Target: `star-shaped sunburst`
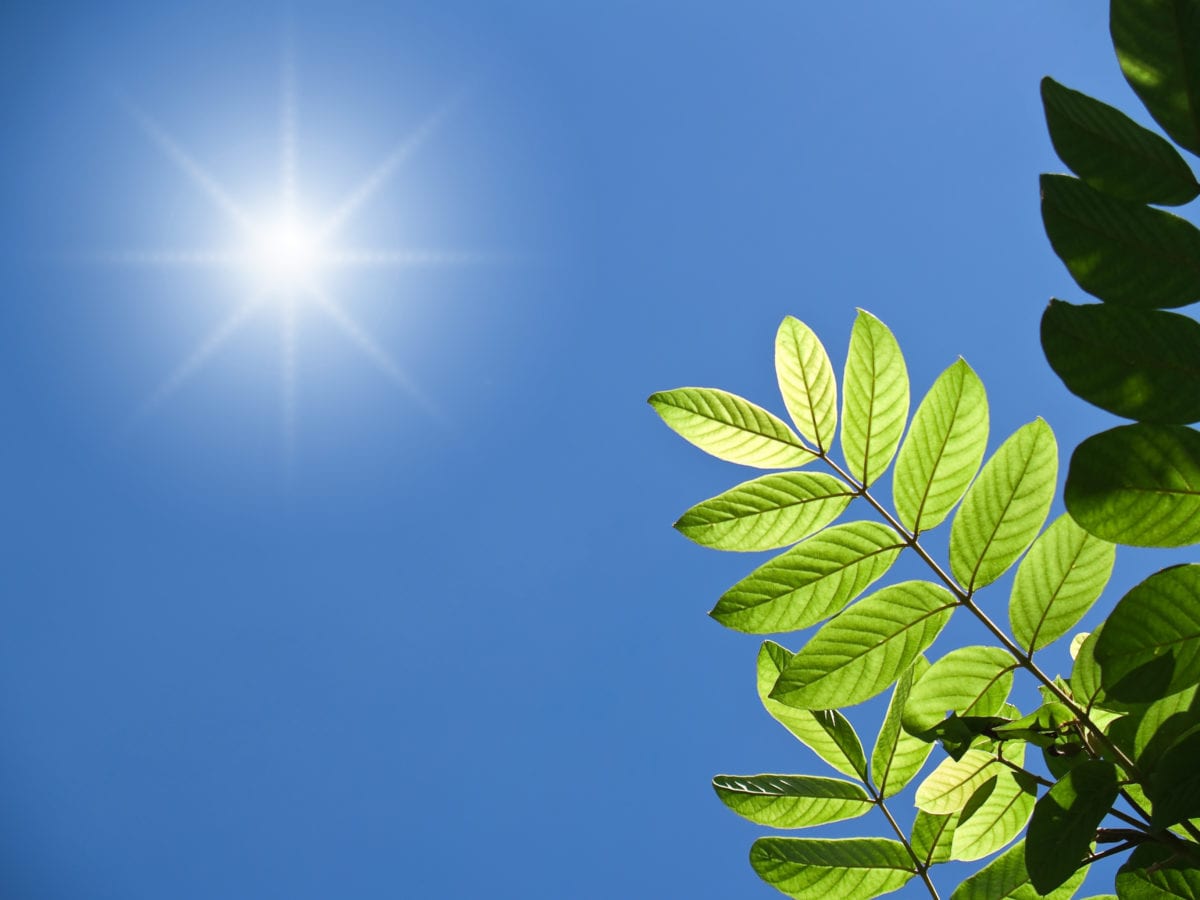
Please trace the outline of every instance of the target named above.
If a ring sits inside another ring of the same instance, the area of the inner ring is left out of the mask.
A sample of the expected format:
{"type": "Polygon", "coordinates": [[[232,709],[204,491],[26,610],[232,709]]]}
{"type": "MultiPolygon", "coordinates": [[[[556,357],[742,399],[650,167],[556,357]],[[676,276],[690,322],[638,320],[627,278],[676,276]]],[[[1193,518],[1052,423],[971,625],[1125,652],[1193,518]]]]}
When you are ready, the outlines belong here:
{"type": "Polygon", "coordinates": [[[149,138],[234,226],[235,249],[154,250],[104,254],[104,262],[126,265],[240,269],[252,286],[249,297],[206,334],[145,400],[134,419],[141,420],[202,370],[233,335],[257,315],[273,311],[278,319],[284,358],[281,367],[285,466],[293,459],[296,410],[296,321],[299,310],[315,310],[329,319],[392,383],[428,408],[432,408],[392,356],[373,338],[329,291],[329,276],[337,270],[355,267],[401,267],[472,264],[497,260],[495,255],[402,248],[382,249],[344,246],[339,239],[346,226],[434,133],[456,103],[449,101],[404,138],[363,181],[322,217],[305,217],[296,178],[296,97],[293,65],[285,58],[282,80],[279,192],[278,208],[270,215],[254,217],[193,156],[148,115],[125,100],[126,109],[149,138]]]}

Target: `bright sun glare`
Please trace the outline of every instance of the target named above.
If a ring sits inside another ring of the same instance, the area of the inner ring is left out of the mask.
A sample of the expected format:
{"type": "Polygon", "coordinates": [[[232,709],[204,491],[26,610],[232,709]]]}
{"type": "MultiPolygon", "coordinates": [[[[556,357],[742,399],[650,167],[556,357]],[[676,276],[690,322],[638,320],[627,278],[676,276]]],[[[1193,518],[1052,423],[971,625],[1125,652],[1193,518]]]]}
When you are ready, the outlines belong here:
{"type": "Polygon", "coordinates": [[[154,410],[203,369],[236,332],[265,309],[277,309],[283,355],[281,397],[285,469],[291,466],[296,409],[297,323],[301,314],[321,316],[355,346],[363,356],[396,386],[429,408],[400,366],[329,290],[329,282],[339,269],[362,267],[406,268],[416,266],[473,264],[495,259],[486,255],[411,248],[385,249],[345,247],[336,240],[345,227],[436,131],[453,106],[449,103],[418,126],[325,216],[311,220],[301,215],[298,186],[296,106],[293,66],[284,54],[280,119],[279,216],[253,219],[233,196],[154,120],[128,103],[127,108],[151,140],[230,222],[239,247],[233,251],[204,249],[156,250],[105,255],[101,260],[121,264],[184,267],[236,268],[248,273],[251,291],[248,297],[201,339],[145,401],[137,418],[154,410]]]}

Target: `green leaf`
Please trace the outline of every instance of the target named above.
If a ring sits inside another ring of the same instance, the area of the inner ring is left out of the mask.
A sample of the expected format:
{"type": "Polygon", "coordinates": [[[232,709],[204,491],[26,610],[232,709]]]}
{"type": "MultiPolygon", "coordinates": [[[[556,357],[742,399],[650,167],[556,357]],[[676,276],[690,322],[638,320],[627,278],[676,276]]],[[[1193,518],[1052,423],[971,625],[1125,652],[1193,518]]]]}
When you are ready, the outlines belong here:
{"type": "Polygon", "coordinates": [[[757,662],[757,686],[760,699],[767,711],[800,741],[836,770],[849,776],[867,780],[867,768],[863,748],[852,726],[841,713],[833,709],[819,710],[797,709],[768,697],[779,676],[793,654],[775,642],[765,641],[761,647],[757,662]]]}
{"type": "Polygon", "coordinates": [[[1200,731],[1194,730],[1178,741],[1163,753],[1147,786],[1147,793],[1153,805],[1151,821],[1156,826],[1165,828],[1182,821],[1200,816],[1200,771],[1195,764],[1200,757],[1200,731]]]}
{"type": "Polygon", "coordinates": [[[905,426],[909,405],[909,381],[906,365],[895,337],[885,325],[869,313],[859,309],[853,329],[844,373],[841,444],[846,463],[852,475],[865,485],[872,483],[886,470],[895,453],[905,426]]]}
{"type": "Polygon", "coordinates": [[[1068,881],[1082,865],[1096,837],[1097,828],[1110,811],[1119,793],[1118,775],[1114,764],[1103,760],[1088,760],[1073,768],[1037,802],[1027,831],[1026,862],[1031,882],[1040,893],[1047,893],[1068,881]]]}
{"type": "Polygon", "coordinates": [[[913,533],[924,531],[941,523],[961,498],[978,470],[986,448],[989,425],[987,397],[982,382],[965,361],[959,359],[941,374],[917,408],[908,435],[898,453],[893,483],[894,504],[901,522],[913,533]]]}
{"type": "Polygon", "coordinates": [[[778,469],[802,466],[816,456],[783,421],[769,412],[738,396],[718,389],[695,387],[685,387],[652,394],[648,401],[668,426],[686,440],[708,453],[726,461],[759,468],[778,469]]]}
{"type": "Polygon", "coordinates": [[[1154,118],[1177,143],[1195,153],[1200,150],[1200,11],[1192,0],[1113,0],[1110,7],[1110,27],[1115,50],[1126,78],[1154,118]]]}
{"type": "Polygon", "coordinates": [[[899,888],[915,875],[914,863],[907,849],[900,842],[878,838],[831,839],[812,839],[765,837],[754,842],[750,855],[751,865],[764,881],[796,900],[830,900],[832,889],[839,900],[868,900],[899,888]]]}
{"type": "MultiPolygon", "coordinates": [[[[1026,841],[1022,840],[965,881],[952,894],[950,900],[1040,900],[1043,896],[1031,885],[1025,862],[1026,841]]],[[[1045,895],[1046,900],[1070,900],[1084,880],[1086,869],[1081,869],[1064,884],[1045,895]]]]}
{"type": "Polygon", "coordinates": [[[1200,868],[1195,861],[1175,856],[1170,848],[1156,843],[1145,843],[1137,847],[1116,875],[1116,886],[1121,900],[1200,900],[1200,868]]]}
{"type": "Polygon", "coordinates": [[[902,722],[905,730],[915,735],[924,733],[942,723],[948,711],[963,716],[994,716],[1007,700],[1013,682],[1013,671],[1017,666],[1010,654],[1000,647],[970,646],[955,649],[939,660],[914,684],[903,712],[902,722]]]}
{"type": "Polygon", "coordinates": [[[823,453],[831,447],[837,424],[836,382],[832,366],[824,347],[813,331],[805,324],[790,316],[782,321],[777,333],[775,345],[775,364],[778,382],[785,405],[800,434],[823,453]]]}
{"type": "Polygon", "coordinates": [[[1149,704],[1114,724],[1110,737],[1129,752],[1143,773],[1154,771],[1164,753],[1186,733],[1200,724],[1200,694],[1194,686],[1149,704]]]}
{"type": "Polygon", "coordinates": [[[1109,579],[1115,559],[1115,545],[1092,536],[1065,514],[1056,519],[1034,542],[1018,568],[1012,588],[1009,613],[1013,634],[1017,642],[1029,653],[1046,646],[1064,634],[1077,623],[1101,594],[1109,579]]]}
{"type": "Polygon", "coordinates": [[[1072,454],[1063,499],[1072,517],[1089,532],[1103,539],[1135,546],[1177,547],[1200,542],[1200,433],[1183,426],[1138,424],[1116,427],[1085,439],[1072,454]]]}
{"type": "Polygon", "coordinates": [[[854,705],[880,693],[897,680],[932,642],[948,621],[957,601],[944,589],[929,582],[911,581],[889,586],[853,604],[821,628],[787,664],[770,696],[798,707],[819,708],[854,705]]]}
{"type": "Polygon", "coordinates": [[[1043,224],[1054,250],[1081,288],[1105,301],[1142,308],[1182,307],[1200,299],[1200,231],[1185,219],[1162,210],[1111,197],[1068,175],[1041,175],[1043,224]]]}
{"type": "MultiPolygon", "coordinates": [[[[1037,783],[1031,776],[1002,768],[972,796],[960,814],[959,821],[952,840],[952,857],[958,860],[977,860],[995,853],[1018,837],[1029,820],[1037,800],[1037,783]]],[[[1013,762],[1021,763],[1019,758],[1013,762]]]]}
{"type": "Polygon", "coordinates": [[[713,780],[713,787],[721,801],[741,816],[756,823],[779,829],[802,828],[861,816],[875,805],[860,785],[837,779],[797,775],[764,774],[751,776],[718,775],[713,780]]]}
{"type": "Polygon", "coordinates": [[[910,841],[913,851],[925,867],[951,860],[953,837],[958,820],[957,814],[934,815],[918,809],[912,829],[910,841]]]}
{"type": "Polygon", "coordinates": [[[1046,77],[1041,81],[1041,91],[1050,136],[1056,151],[1066,165],[1092,187],[1105,193],[1135,202],[1174,205],[1187,203],[1200,193],[1200,187],[1186,162],[1168,141],[1138,124],[1120,111],[1085,94],[1069,89],[1046,77]]]}
{"type": "Polygon", "coordinates": [[[1173,566],[1153,574],[1131,589],[1118,603],[1106,622],[1094,649],[1095,659],[1101,669],[1102,683],[1107,693],[1121,701],[1137,703],[1152,702],[1200,682],[1200,564],[1173,566]]]}
{"type": "Polygon", "coordinates": [[[1160,423],[1186,423],[1200,420],[1200,324],[1190,317],[1164,311],[1135,309],[1108,304],[1074,305],[1052,299],[1041,320],[1041,342],[1048,362],[1070,391],[1092,404],[1124,418],[1160,423]]]}
{"type": "Polygon", "coordinates": [[[1057,446],[1051,428],[1040,418],[1022,427],[1006,440],[987,463],[967,494],[952,523],[950,541],[950,562],[954,578],[969,591],[992,582],[1001,576],[1033,541],[1045,520],[1054,495],[1057,475],[1057,446]]]}
{"type": "Polygon", "coordinates": [[[923,657],[918,657],[908,671],[901,676],[894,689],[871,758],[871,773],[873,782],[881,795],[886,799],[898,793],[920,772],[934,745],[904,731],[901,725],[901,715],[914,681],[920,678],[930,665],[923,657]]]}
{"type": "MultiPolygon", "coordinates": [[[[933,814],[945,814],[962,811],[976,790],[1004,768],[997,760],[994,752],[973,748],[967,750],[960,759],[946,758],[928,775],[917,789],[915,803],[918,808],[933,814]]],[[[1015,760],[1023,755],[1023,747],[1019,743],[1002,745],[1001,751],[1006,759],[1015,760]]]]}
{"type": "Polygon", "coordinates": [[[855,494],[851,488],[833,476],[821,473],[788,472],[765,475],[743,483],[688,510],[675,524],[675,528],[697,544],[722,550],[745,551],[769,550],[795,543],[831,523],[843,512],[855,494]]]}
{"type": "Polygon", "coordinates": [[[710,615],[724,626],[748,633],[762,634],[797,630],[808,627],[836,613],[885,573],[906,544],[890,527],[870,521],[860,521],[831,527],[805,540],[756,569],[722,595],[710,615]]]}

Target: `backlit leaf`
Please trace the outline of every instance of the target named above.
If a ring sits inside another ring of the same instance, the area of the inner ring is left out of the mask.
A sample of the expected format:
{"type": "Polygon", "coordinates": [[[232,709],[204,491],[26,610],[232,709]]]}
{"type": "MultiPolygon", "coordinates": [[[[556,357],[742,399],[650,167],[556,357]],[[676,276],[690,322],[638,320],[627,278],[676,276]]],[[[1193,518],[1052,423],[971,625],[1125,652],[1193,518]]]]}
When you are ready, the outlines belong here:
{"type": "Polygon", "coordinates": [[[1099,538],[1129,545],[1169,547],[1182,546],[1200,541],[1200,433],[1183,426],[1139,424],[1118,427],[1087,438],[1073,453],[1064,490],[1064,501],[1074,520],[1099,538]]]}
{"type": "Polygon", "coordinates": [[[798,709],[770,698],[769,694],[786,664],[793,654],[775,642],[765,641],[761,647],[757,662],[757,686],[759,697],[767,711],[800,741],[836,770],[846,775],[866,780],[867,770],[863,748],[853,728],[841,713],[833,709],[817,710],[798,709]]]}
{"type": "Polygon", "coordinates": [[[875,805],[872,799],[859,785],[836,779],[797,775],[764,774],[751,776],[718,775],[713,780],[713,786],[719,798],[731,809],[748,820],[771,827],[782,829],[802,828],[861,816],[875,805]]]}
{"type": "Polygon", "coordinates": [[[1096,837],[1096,830],[1109,812],[1119,793],[1118,776],[1114,764],[1103,760],[1088,760],[1071,769],[1037,802],[1027,830],[1026,863],[1032,885],[1044,894],[1067,882],[1082,865],[1096,837]]]}
{"type": "Polygon", "coordinates": [[[901,522],[911,531],[918,532],[934,527],[942,522],[967,489],[978,470],[986,448],[989,424],[987,398],[982,382],[961,358],[942,373],[917,408],[909,432],[897,456],[893,485],[895,507],[901,522]]]}
{"type": "Polygon", "coordinates": [[[816,457],[781,419],[739,396],[713,388],[686,387],[652,394],[648,401],[667,425],[692,444],[718,458],[743,465],[770,469],[799,467],[816,457]]]}
{"type": "Polygon", "coordinates": [[[1126,78],[1154,118],[1177,143],[1195,153],[1200,150],[1200,11],[1192,0],[1113,0],[1110,7],[1110,27],[1115,50],[1126,78]]]}
{"type": "Polygon", "coordinates": [[[910,843],[914,852],[923,865],[928,866],[949,861],[951,857],[953,837],[958,820],[957,814],[935,815],[918,809],[912,829],[910,843]]]}
{"type": "Polygon", "coordinates": [[[833,476],[822,473],[787,472],[765,475],[741,484],[688,510],[675,524],[676,529],[698,544],[722,550],[749,551],[773,549],[795,543],[831,523],[846,507],[855,495],[851,488],[833,476]]]}
{"type": "Polygon", "coordinates": [[[1111,574],[1115,558],[1115,545],[1090,535],[1065,514],[1057,519],[1036,539],[1017,570],[1011,595],[1009,613],[1014,638],[1028,652],[1033,652],[1051,643],[1075,625],[1101,594],[1111,574]]]}
{"type": "Polygon", "coordinates": [[[933,744],[904,731],[901,724],[901,716],[913,683],[920,678],[930,666],[924,657],[918,657],[908,671],[901,676],[894,689],[871,758],[871,772],[873,783],[884,798],[896,795],[913,779],[923,766],[933,748],[933,744]]]}
{"type": "Polygon", "coordinates": [[[861,521],[829,527],[762,565],[724,593],[710,615],[725,626],[744,632],[760,634],[790,631],[805,628],[835,614],[885,573],[906,545],[890,527],[870,521],[861,521]]]}
{"type": "Polygon", "coordinates": [[[921,734],[942,723],[948,711],[963,716],[992,716],[998,712],[1007,699],[1013,680],[1013,671],[1017,666],[1009,653],[1000,647],[970,646],[955,649],[933,664],[913,686],[903,712],[902,722],[905,730],[913,734],[921,734]]]}
{"type": "Polygon", "coordinates": [[[1105,193],[1135,202],[1174,205],[1187,203],[1200,193],[1200,187],[1186,162],[1168,141],[1138,124],[1118,110],[1089,96],[1065,87],[1047,77],[1042,80],[1041,91],[1050,136],[1057,153],[1066,165],[1092,187],[1105,193]]]}
{"type": "Polygon", "coordinates": [[[1152,702],[1200,682],[1200,565],[1176,565],[1153,574],[1131,589],[1118,603],[1106,622],[1094,649],[1095,658],[1101,670],[1102,684],[1109,695],[1125,702],[1152,702]]]}
{"type": "Polygon", "coordinates": [[[1106,303],[1077,306],[1052,299],[1041,320],[1041,341],[1047,360],[1069,390],[1084,400],[1119,416],[1148,422],[1181,424],[1200,420],[1200,323],[1189,317],[1167,311],[1129,308],[1106,303]]]}
{"type": "Polygon", "coordinates": [[[1042,175],[1042,220],[1053,248],[1080,287],[1103,300],[1140,308],[1166,308],[1184,306],[1200,299],[1200,231],[1188,221],[1169,212],[1108,196],[1067,175],[1042,175]]]}
{"type": "MultiPolygon", "coordinates": [[[[946,758],[923,781],[917,790],[915,801],[917,807],[933,814],[944,814],[962,811],[976,790],[1005,767],[997,761],[995,752],[973,748],[966,751],[960,759],[946,758]]],[[[1023,747],[1018,742],[1001,745],[1005,758],[1014,759],[1023,753],[1023,747]]]]}
{"type": "Polygon", "coordinates": [[[992,582],[1001,576],[1032,542],[1044,522],[1054,495],[1057,475],[1057,446],[1051,428],[1040,418],[1022,427],[1006,440],[987,463],[967,494],[953,521],[950,539],[950,560],[953,577],[969,591],[992,582]]]}
{"type": "Polygon", "coordinates": [[[750,855],[751,865],[764,881],[796,900],[868,900],[899,888],[915,875],[915,863],[904,845],[896,841],[877,838],[834,839],[830,840],[774,837],[763,837],[754,842],[750,855]]]}
{"type": "Polygon", "coordinates": [[[820,708],[854,705],[880,693],[896,681],[932,642],[948,621],[957,602],[946,590],[929,582],[911,581],[889,586],[853,604],[822,627],[786,665],[770,697],[799,707],[820,708]]]}
{"type": "Polygon", "coordinates": [[[824,451],[831,447],[837,424],[837,405],[836,382],[832,366],[824,347],[813,331],[805,324],[790,316],[785,318],[778,329],[775,345],[775,364],[778,382],[785,405],[800,434],[819,450],[824,451]]]}
{"type": "MultiPolygon", "coordinates": [[[[952,842],[952,857],[958,860],[976,860],[991,855],[1017,838],[1026,826],[1037,800],[1037,783],[1030,776],[998,766],[989,789],[987,783],[975,793],[961,812],[952,842]]],[[[1022,760],[1019,756],[1012,761],[1021,764],[1022,760]]]]}
{"type": "Polygon", "coordinates": [[[1116,875],[1116,886],[1121,900],[1200,900],[1200,869],[1193,860],[1175,855],[1170,848],[1157,843],[1148,842],[1137,847],[1116,875]]]}
{"type": "Polygon", "coordinates": [[[866,486],[872,483],[887,469],[895,453],[905,426],[909,405],[909,381],[906,365],[895,337],[885,325],[869,313],[859,310],[853,329],[844,372],[841,443],[844,457],[851,474],[866,486]]]}
{"type": "MultiPolygon", "coordinates": [[[[950,900],[1043,900],[1043,895],[1039,894],[1030,882],[1025,860],[1025,841],[1022,840],[962,883],[952,894],[950,900]]],[[[1044,900],[1070,900],[1084,880],[1087,869],[1081,869],[1059,887],[1044,895],[1044,900]]]]}

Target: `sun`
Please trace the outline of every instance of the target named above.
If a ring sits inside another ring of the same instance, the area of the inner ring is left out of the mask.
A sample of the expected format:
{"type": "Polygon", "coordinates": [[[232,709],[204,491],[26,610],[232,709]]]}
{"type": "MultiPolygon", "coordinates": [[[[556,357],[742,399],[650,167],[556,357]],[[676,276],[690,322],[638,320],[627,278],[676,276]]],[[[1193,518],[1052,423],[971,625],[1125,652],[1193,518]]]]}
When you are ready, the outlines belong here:
{"type": "Polygon", "coordinates": [[[299,182],[295,70],[288,52],[282,68],[282,99],[279,118],[279,199],[275,215],[252,217],[247,208],[152,118],[127,100],[122,103],[144,133],[227,220],[236,241],[233,249],[159,249],[105,254],[98,259],[113,264],[191,268],[236,268],[247,274],[251,295],[208,332],[150,394],[133,419],[139,422],[204,369],[246,322],[275,307],[282,351],[281,415],[285,469],[291,467],[296,419],[297,321],[301,314],[319,315],[351,342],[366,360],[397,387],[436,416],[437,410],[422,395],[398,363],[336,298],[331,285],[340,269],[363,267],[455,266],[503,260],[504,256],[424,248],[344,247],[337,238],[363,207],[373,200],[434,134],[458,102],[457,96],[441,106],[411,131],[355,187],[321,217],[303,215],[299,182]]]}

